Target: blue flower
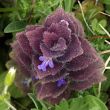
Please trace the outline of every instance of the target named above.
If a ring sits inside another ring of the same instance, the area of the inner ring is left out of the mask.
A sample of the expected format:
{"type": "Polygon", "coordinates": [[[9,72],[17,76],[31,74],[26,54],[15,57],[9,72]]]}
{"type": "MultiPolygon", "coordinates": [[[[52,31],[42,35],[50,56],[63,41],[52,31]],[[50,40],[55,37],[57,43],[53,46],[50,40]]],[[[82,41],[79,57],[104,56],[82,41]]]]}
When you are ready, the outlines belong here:
{"type": "Polygon", "coordinates": [[[38,65],[38,69],[40,70],[43,69],[41,70],[46,71],[46,67],[49,65],[50,68],[53,68],[54,66],[52,59],[52,58],[47,59],[43,56],[40,56],[39,59],[41,61],[43,61],[41,65],[38,65]]]}
{"type": "Polygon", "coordinates": [[[31,78],[27,78],[23,81],[22,82],[23,86],[24,84],[28,84],[27,85],[29,88],[31,81],[32,83],[32,79],[31,78]]]}
{"type": "Polygon", "coordinates": [[[40,78],[37,76],[39,75],[35,76],[36,79],[40,78]]]}
{"type": "Polygon", "coordinates": [[[58,80],[57,87],[59,87],[63,84],[66,84],[66,82],[63,78],[66,78],[66,75],[64,75],[64,77],[60,79],[58,80]]]}

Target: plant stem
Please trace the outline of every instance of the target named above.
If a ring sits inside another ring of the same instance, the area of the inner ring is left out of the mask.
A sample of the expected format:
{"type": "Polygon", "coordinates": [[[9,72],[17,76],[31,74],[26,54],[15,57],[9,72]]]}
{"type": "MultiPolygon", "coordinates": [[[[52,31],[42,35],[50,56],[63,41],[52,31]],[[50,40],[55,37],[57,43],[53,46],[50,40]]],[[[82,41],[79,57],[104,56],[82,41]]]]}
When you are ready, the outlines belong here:
{"type": "Polygon", "coordinates": [[[28,24],[30,24],[32,19],[33,12],[35,3],[36,3],[36,0],[33,0],[32,4],[33,8],[31,8],[30,12],[30,16],[28,22],[28,24]]]}
{"type": "Polygon", "coordinates": [[[101,88],[101,82],[99,83],[98,92],[98,98],[100,98],[100,94],[101,88]]]}
{"type": "MultiPolygon", "coordinates": [[[[110,56],[109,56],[105,63],[105,67],[102,72],[103,75],[104,73],[106,68],[110,60],[110,56]]],[[[98,92],[98,98],[100,98],[100,94],[101,86],[101,82],[99,83],[98,92]]]]}
{"type": "Polygon", "coordinates": [[[13,106],[12,106],[5,98],[4,101],[12,110],[18,110],[13,106]]]}
{"type": "Polygon", "coordinates": [[[55,107],[54,106],[50,104],[43,100],[41,101],[51,107],[55,107]]]}
{"type": "Polygon", "coordinates": [[[79,5],[81,10],[84,21],[86,25],[93,35],[95,35],[95,34],[91,29],[86,21],[86,19],[85,19],[82,7],[80,1],[78,0],[79,5]]]}
{"type": "Polygon", "coordinates": [[[8,86],[6,85],[5,84],[4,93],[7,94],[7,92],[8,86]]]}
{"type": "Polygon", "coordinates": [[[36,95],[34,91],[35,86],[39,83],[41,82],[40,81],[36,82],[33,86],[33,94],[36,95]]]}
{"type": "MultiPolygon", "coordinates": [[[[108,53],[110,52],[110,50],[106,50],[98,53],[99,55],[103,54],[108,53]]],[[[105,69],[106,69],[106,68],[105,67],[105,69]]]]}
{"type": "Polygon", "coordinates": [[[110,38],[110,35],[108,31],[100,24],[99,25],[110,38]]]}
{"type": "Polygon", "coordinates": [[[110,39],[110,37],[102,36],[95,36],[90,38],[86,39],[89,40],[90,40],[98,38],[103,38],[110,39]]]}

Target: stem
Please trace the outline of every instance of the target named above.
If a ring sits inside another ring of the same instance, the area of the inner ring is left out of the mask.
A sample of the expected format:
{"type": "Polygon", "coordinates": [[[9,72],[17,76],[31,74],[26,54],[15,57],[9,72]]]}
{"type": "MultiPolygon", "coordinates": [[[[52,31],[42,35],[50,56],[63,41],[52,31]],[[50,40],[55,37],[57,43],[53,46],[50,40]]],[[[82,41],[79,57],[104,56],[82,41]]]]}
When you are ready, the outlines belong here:
{"type": "Polygon", "coordinates": [[[55,107],[54,106],[50,104],[43,100],[41,101],[51,107],[55,107]]]}
{"type": "MultiPolygon", "coordinates": [[[[104,68],[102,72],[102,75],[105,71],[105,69],[107,66],[110,60],[110,56],[109,56],[105,63],[105,68],[104,68]]],[[[101,84],[101,82],[99,83],[98,92],[98,99],[100,96],[101,84]]]]}
{"type": "MultiPolygon", "coordinates": [[[[30,12],[30,16],[28,22],[29,25],[31,23],[33,12],[34,8],[35,7],[31,8],[30,12]]],[[[32,5],[33,7],[36,2],[36,0],[33,0],[32,5]]]]}
{"type": "Polygon", "coordinates": [[[90,38],[86,39],[89,40],[90,40],[98,38],[103,38],[110,39],[110,37],[102,36],[95,36],[90,38]]]}
{"type": "Polygon", "coordinates": [[[4,93],[7,94],[7,92],[8,86],[6,85],[5,84],[4,93]]]}
{"type": "Polygon", "coordinates": [[[95,35],[95,34],[91,29],[87,23],[85,18],[84,15],[82,7],[80,1],[78,0],[79,5],[81,10],[84,21],[86,25],[93,35],[95,35]]]}
{"type": "Polygon", "coordinates": [[[110,69],[110,67],[105,67],[105,69],[110,69]]]}
{"type": "Polygon", "coordinates": [[[100,98],[100,94],[101,86],[101,82],[99,83],[98,92],[98,98],[100,98]]]}
{"type": "Polygon", "coordinates": [[[106,40],[104,41],[110,45],[110,42],[106,40]]]}
{"type": "Polygon", "coordinates": [[[4,102],[11,108],[13,109],[11,110],[18,110],[13,106],[5,99],[4,98],[4,102]]]}
{"type": "Polygon", "coordinates": [[[96,0],[95,5],[97,5],[98,0],[96,0]]]}
{"type": "Polygon", "coordinates": [[[33,87],[33,94],[36,95],[34,91],[35,86],[39,83],[41,82],[39,81],[35,83],[33,87]]]}
{"type": "Polygon", "coordinates": [[[110,52],[110,50],[106,50],[98,53],[99,55],[103,54],[108,53],[110,52]]]}
{"type": "Polygon", "coordinates": [[[110,35],[108,31],[100,24],[99,25],[110,38],[110,35]]]}
{"type": "Polygon", "coordinates": [[[106,13],[102,12],[100,12],[100,13],[109,17],[110,17],[110,15],[106,13]]]}

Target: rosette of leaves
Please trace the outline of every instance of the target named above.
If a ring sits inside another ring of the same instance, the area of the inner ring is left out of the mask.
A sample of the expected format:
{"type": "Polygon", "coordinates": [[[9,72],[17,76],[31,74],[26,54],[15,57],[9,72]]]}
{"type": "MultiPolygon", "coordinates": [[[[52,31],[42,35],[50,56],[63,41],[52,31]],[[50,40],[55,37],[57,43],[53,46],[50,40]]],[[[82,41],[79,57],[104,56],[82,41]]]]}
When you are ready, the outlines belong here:
{"type": "Polygon", "coordinates": [[[62,98],[68,99],[73,91],[76,90],[84,90],[91,87],[92,85],[93,84],[98,83],[105,80],[105,76],[103,76],[102,72],[102,68],[104,64],[103,60],[100,58],[95,50],[85,38],[85,36],[83,28],[79,20],[74,17],[71,13],[67,14],[65,12],[62,8],[58,8],[55,12],[48,16],[42,25],[43,26],[27,26],[25,31],[17,33],[16,36],[17,40],[13,43],[11,45],[13,49],[13,50],[10,55],[12,59],[8,64],[9,65],[16,64],[16,67],[18,64],[18,73],[16,73],[15,82],[18,87],[22,89],[25,93],[30,91],[28,91],[30,87],[29,85],[32,79],[32,85],[36,84],[36,82],[41,81],[35,86],[34,90],[37,95],[37,100],[44,100],[54,105],[59,103],[62,98]]]}

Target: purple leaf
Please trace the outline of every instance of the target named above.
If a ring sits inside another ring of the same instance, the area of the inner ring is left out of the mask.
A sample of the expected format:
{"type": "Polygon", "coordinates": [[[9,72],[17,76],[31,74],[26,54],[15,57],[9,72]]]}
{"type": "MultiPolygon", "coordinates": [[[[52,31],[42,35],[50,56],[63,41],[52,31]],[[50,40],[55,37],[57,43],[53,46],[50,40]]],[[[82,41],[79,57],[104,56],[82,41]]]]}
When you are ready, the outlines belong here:
{"type": "Polygon", "coordinates": [[[16,52],[16,55],[23,64],[23,65],[27,66],[31,66],[31,60],[29,56],[28,56],[24,53],[19,45],[18,41],[16,41],[11,45],[16,52]]]}
{"type": "Polygon", "coordinates": [[[41,79],[41,83],[44,84],[45,83],[58,81],[60,79],[67,73],[67,70],[63,68],[63,69],[59,71],[54,75],[52,76],[53,75],[49,75],[46,77],[41,79]]]}
{"type": "Polygon", "coordinates": [[[99,70],[99,69],[93,72],[95,73],[87,79],[83,81],[74,81],[71,83],[70,83],[69,87],[73,88],[75,90],[84,90],[91,87],[92,85],[93,84],[101,82],[105,80],[106,80],[105,75],[104,77],[102,73],[101,75],[102,69],[99,70]]]}
{"type": "Polygon", "coordinates": [[[21,33],[17,33],[16,36],[19,43],[23,51],[28,55],[32,57],[33,53],[33,51],[31,47],[30,46],[28,39],[26,37],[25,32],[19,32],[21,33]]]}
{"type": "Polygon", "coordinates": [[[40,44],[43,39],[43,32],[46,31],[46,28],[42,27],[40,27],[35,30],[26,32],[26,35],[29,41],[31,46],[36,52],[41,53],[40,46],[40,44]]]}
{"type": "Polygon", "coordinates": [[[44,57],[49,58],[55,58],[63,55],[64,52],[62,51],[53,51],[49,49],[46,45],[42,43],[40,46],[42,52],[44,56],[44,57]]]}
{"type": "Polygon", "coordinates": [[[53,47],[57,42],[58,40],[58,36],[54,33],[53,32],[51,33],[46,31],[45,33],[44,31],[43,37],[44,35],[43,41],[47,46],[49,48],[53,47]]]}
{"type": "Polygon", "coordinates": [[[97,61],[98,59],[98,55],[95,51],[94,53],[95,49],[89,44],[89,42],[83,38],[79,38],[79,39],[81,42],[81,46],[83,50],[83,54],[71,60],[70,62],[66,63],[66,67],[67,69],[75,71],[78,70],[85,68],[92,63],[97,61]]]}
{"type": "Polygon", "coordinates": [[[85,80],[89,78],[87,77],[90,77],[94,72],[95,71],[98,69],[103,67],[104,65],[104,63],[100,57],[97,62],[91,64],[86,68],[85,68],[81,70],[68,72],[70,73],[69,76],[71,78],[74,80],[85,80]]]}
{"type": "Polygon", "coordinates": [[[62,38],[59,38],[57,43],[56,44],[56,45],[49,49],[53,51],[64,50],[67,48],[65,39],[61,37],[62,38]]]}
{"type": "Polygon", "coordinates": [[[70,44],[69,43],[71,39],[71,30],[67,28],[69,27],[67,26],[66,22],[62,21],[64,22],[55,23],[57,24],[53,23],[48,30],[49,32],[53,32],[58,35],[59,38],[62,37],[65,39],[66,43],[66,44],[70,44]]]}
{"type": "Polygon", "coordinates": [[[81,44],[76,35],[72,35],[72,38],[70,44],[69,44],[67,49],[63,55],[63,56],[57,58],[57,60],[61,61],[62,62],[66,62],[71,60],[76,57],[77,57],[82,54],[83,54],[83,50],[82,49],[81,44]]]}

